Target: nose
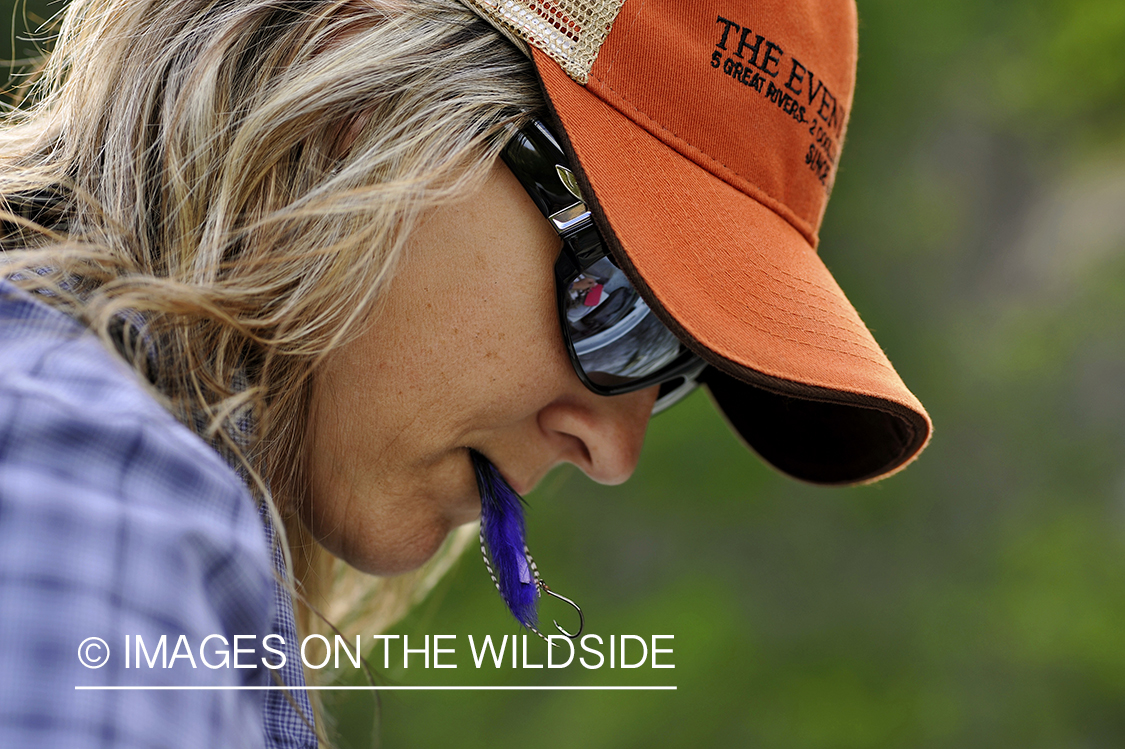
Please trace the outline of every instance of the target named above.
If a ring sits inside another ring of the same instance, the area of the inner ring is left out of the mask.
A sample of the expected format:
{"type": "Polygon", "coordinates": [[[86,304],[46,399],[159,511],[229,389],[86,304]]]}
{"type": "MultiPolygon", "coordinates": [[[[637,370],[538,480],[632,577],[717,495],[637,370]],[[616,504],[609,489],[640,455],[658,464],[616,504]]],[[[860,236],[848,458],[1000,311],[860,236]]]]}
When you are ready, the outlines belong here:
{"type": "Polygon", "coordinates": [[[600,396],[589,391],[550,403],[539,412],[538,419],[540,428],[560,443],[562,447],[561,461],[573,463],[596,482],[612,485],[623,483],[632,475],[639,459],[649,418],[660,387],[653,387],[616,396],[600,396]]]}

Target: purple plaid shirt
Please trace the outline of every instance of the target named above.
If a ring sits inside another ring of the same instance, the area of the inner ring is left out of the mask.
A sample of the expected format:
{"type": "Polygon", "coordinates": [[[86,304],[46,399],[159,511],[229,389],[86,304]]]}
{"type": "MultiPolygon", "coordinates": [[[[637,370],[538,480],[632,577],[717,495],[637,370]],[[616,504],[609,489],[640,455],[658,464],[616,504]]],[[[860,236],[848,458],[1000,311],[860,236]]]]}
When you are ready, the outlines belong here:
{"type": "MultiPolygon", "coordinates": [[[[269,550],[272,533],[237,473],[145,392],[130,369],[72,320],[0,279],[0,747],[316,747],[315,735],[284,692],[248,690],[84,691],[75,686],[253,687],[275,684],[274,673],[289,686],[304,686],[291,605],[274,575],[269,550]],[[274,672],[260,664],[267,654],[262,642],[286,655],[286,666],[274,672]],[[285,642],[265,640],[273,632],[285,642]],[[223,649],[231,660],[222,667],[223,649]]],[[[291,690],[290,695],[312,723],[306,692],[291,690]]]]}

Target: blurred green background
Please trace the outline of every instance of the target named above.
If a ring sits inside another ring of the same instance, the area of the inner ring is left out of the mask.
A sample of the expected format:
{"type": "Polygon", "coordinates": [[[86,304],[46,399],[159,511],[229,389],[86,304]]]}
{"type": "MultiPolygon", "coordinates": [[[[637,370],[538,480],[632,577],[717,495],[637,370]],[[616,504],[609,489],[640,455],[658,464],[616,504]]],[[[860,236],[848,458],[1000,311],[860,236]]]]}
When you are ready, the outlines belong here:
{"type": "MultiPolygon", "coordinates": [[[[623,747],[662,746],[838,749],[857,747],[1125,747],[1125,85],[1125,3],[1120,0],[860,0],[860,71],[847,147],[822,233],[821,255],[937,425],[932,445],[910,469],[873,487],[818,489],[780,477],[740,447],[702,393],[654,421],[636,477],[623,487],[597,487],[575,471],[561,470],[529,497],[529,539],[546,580],[584,606],[589,632],[673,636],[675,670],[473,669],[464,637],[518,633],[472,549],[395,634],[458,634],[457,670],[389,668],[379,679],[396,684],[560,685],[675,684],[676,692],[404,692],[331,694],[328,699],[345,747],[623,747]]],[[[33,55],[34,45],[16,38],[8,58],[33,55]]],[[[40,18],[55,4],[29,3],[40,18]]],[[[566,609],[544,608],[568,625],[566,609]]]]}

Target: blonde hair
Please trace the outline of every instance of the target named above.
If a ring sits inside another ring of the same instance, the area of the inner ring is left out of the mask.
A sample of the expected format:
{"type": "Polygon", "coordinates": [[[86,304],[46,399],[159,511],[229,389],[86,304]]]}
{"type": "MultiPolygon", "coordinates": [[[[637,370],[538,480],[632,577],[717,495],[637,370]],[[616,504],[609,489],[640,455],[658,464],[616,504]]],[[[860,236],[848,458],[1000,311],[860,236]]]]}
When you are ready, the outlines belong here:
{"type": "Polygon", "coordinates": [[[353,627],[390,625],[450,561],[457,543],[428,568],[392,585],[396,596],[372,595],[379,585],[332,562],[294,519],[307,494],[302,458],[311,374],[326,355],[359,332],[391,277],[412,226],[426,209],[464,194],[482,181],[512,126],[542,105],[529,62],[494,30],[454,0],[72,0],[61,21],[55,47],[19,109],[6,115],[0,134],[0,189],[4,274],[86,324],[131,363],[177,417],[223,452],[270,510],[277,529],[288,528],[294,568],[304,600],[320,606],[336,600],[330,610],[353,627]]]}

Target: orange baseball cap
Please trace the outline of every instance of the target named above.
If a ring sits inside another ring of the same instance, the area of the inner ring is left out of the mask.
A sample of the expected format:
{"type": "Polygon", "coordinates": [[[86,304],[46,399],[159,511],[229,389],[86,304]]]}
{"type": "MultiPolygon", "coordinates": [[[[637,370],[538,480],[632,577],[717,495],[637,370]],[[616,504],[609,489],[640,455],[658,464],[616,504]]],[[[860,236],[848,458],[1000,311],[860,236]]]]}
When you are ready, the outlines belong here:
{"type": "Polygon", "coordinates": [[[928,414],[907,388],[816,253],[818,232],[834,179],[853,96],[857,54],[857,14],[852,0],[462,0],[528,52],[542,84],[553,119],[602,234],[615,259],[660,319],[709,364],[701,379],[732,426],[761,457],[785,473],[817,484],[872,482],[903,468],[924,448],[933,429],[928,414]]]}

